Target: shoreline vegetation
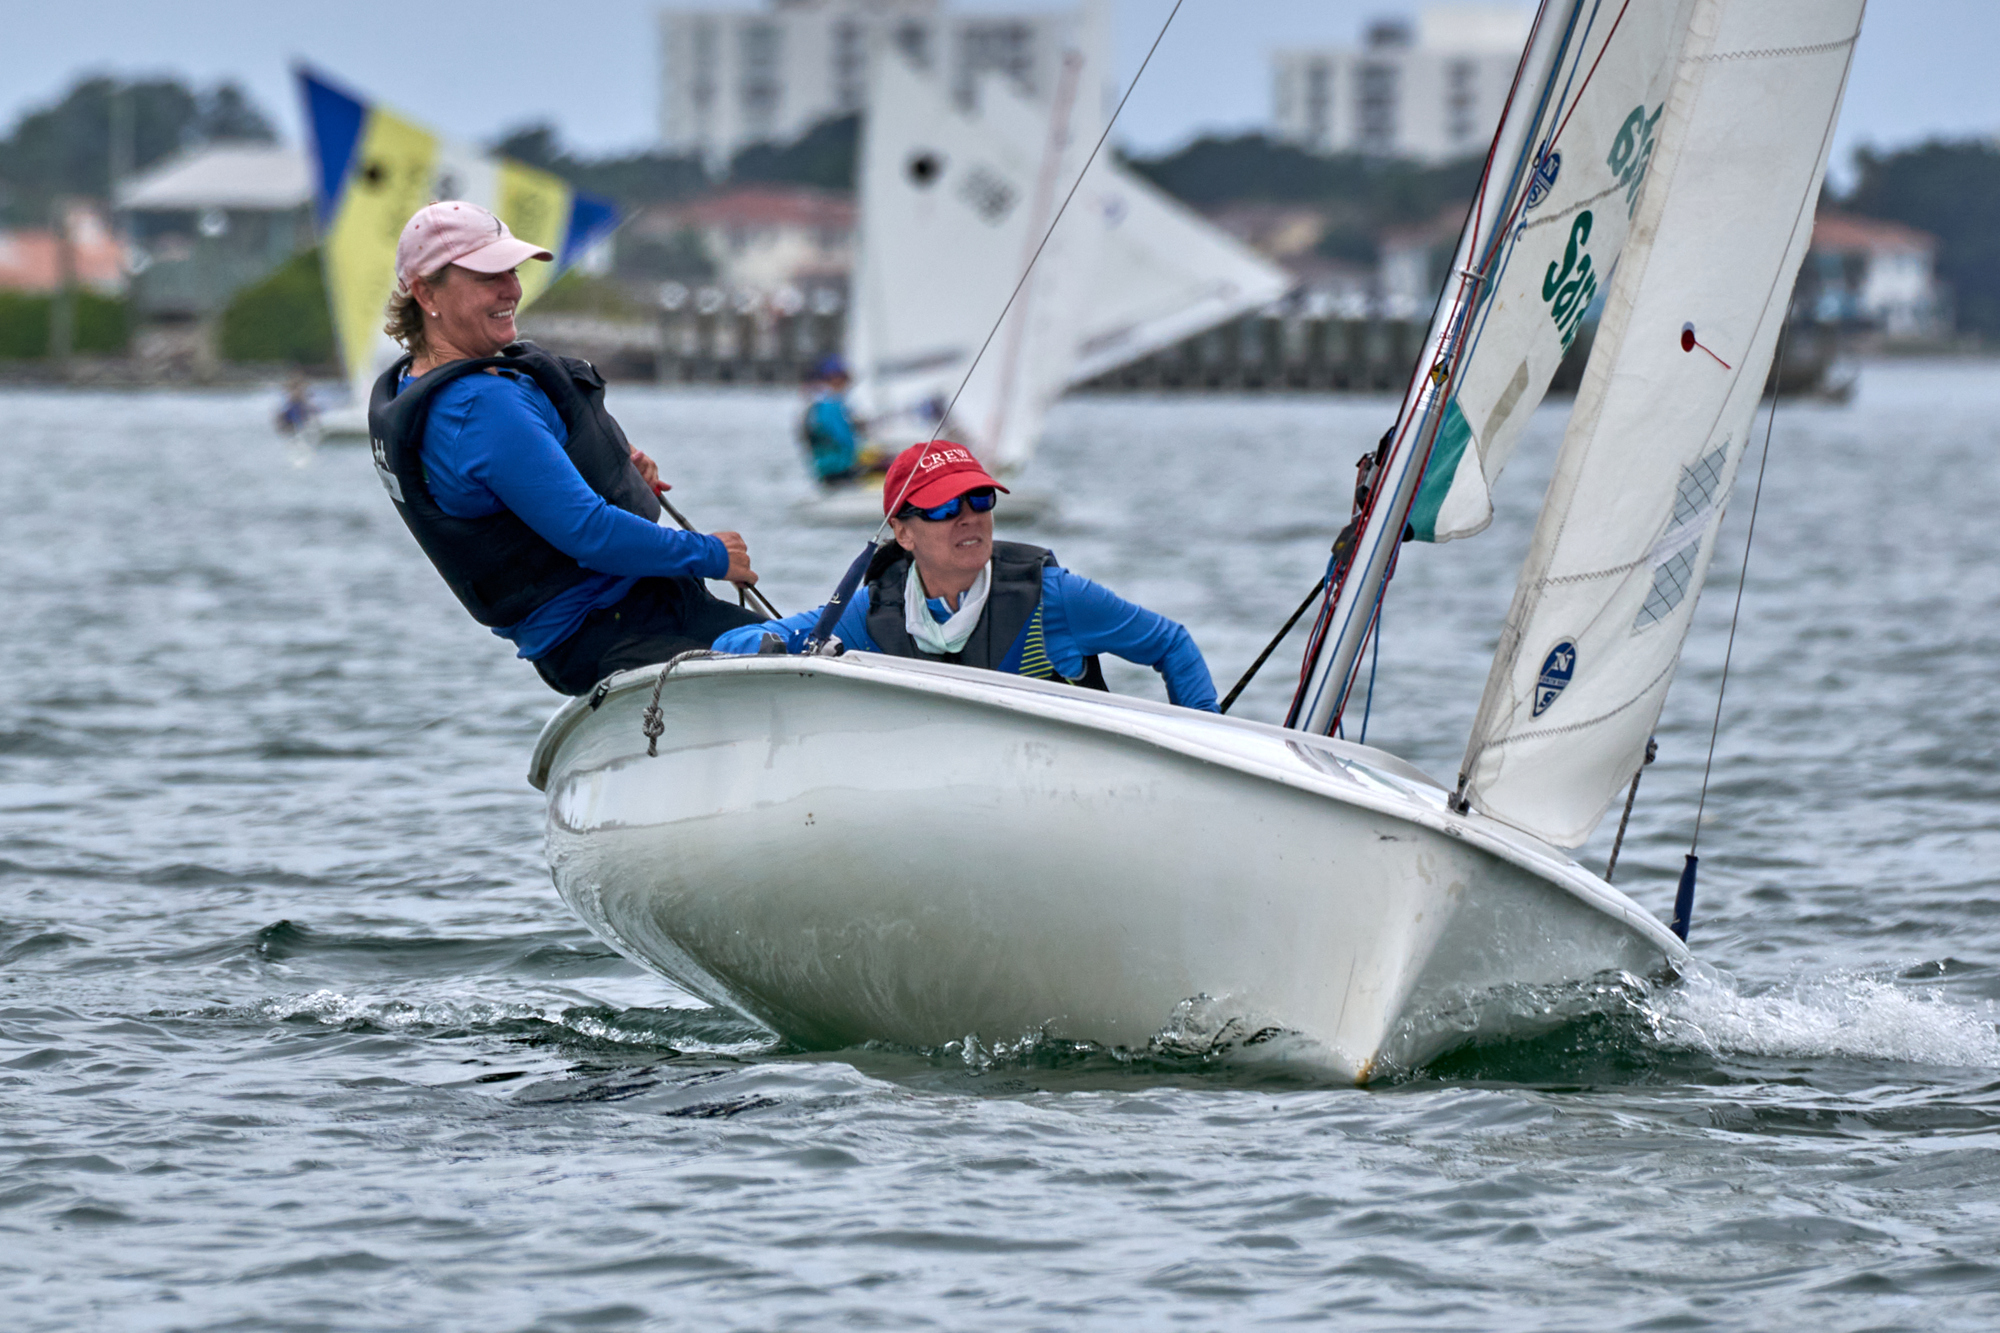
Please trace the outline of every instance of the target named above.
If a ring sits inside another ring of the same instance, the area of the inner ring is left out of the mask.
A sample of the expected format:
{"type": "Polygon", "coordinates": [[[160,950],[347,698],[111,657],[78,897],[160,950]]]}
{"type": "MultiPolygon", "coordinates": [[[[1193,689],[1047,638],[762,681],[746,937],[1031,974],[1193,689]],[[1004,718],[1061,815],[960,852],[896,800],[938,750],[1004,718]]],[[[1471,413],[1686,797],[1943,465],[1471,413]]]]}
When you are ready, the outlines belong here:
{"type": "MultiPolygon", "coordinates": [[[[0,383],[251,383],[298,373],[336,379],[334,343],[316,248],[300,250],[205,318],[172,321],[136,319],[129,299],[75,287],[55,292],[0,291],[0,383]]],[[[1312,210],[1320,222],[1306,262],[1363,269],[1376,263],[1385,233],[1439,224],[1470,193],[1479,171],[1474,159],[1433,166],[1311,152],[1261,133],[1200,137],[1169,153],[1124,158],[1130,167],[1182,201],[1205,212],[1257,207],[1312,210]]],[[[124,158],[121,180],[201,143],[274,140],[270,120],[226,80],[202,92],[169,78],[125,83],[96,75],[79,81],[58,103],[23,115],[0,142],[0,228],[45,227],[66,206],[109,207],[115,158],[124,158]]],[[[1952,302],[1957,332],[1919,343],[1891,344],[1865,325],[1837,329],[1842,356],[1991,356],[2000,350],[2000,141],[1935,139],[1892,151],[1864,148],[1855,155],[1854,187],[1842,195],[1829,189],[1822,205],[1926,231],[1937,238],[1936,271],[1952,302]]],[[[490,147],[634,209],[746,185],[783,185],[852,192],[861,118],[850,115],[822,122],[793,142],[745,148],[719,173],[693,159],[651,152],[592,158],[567,150],[553,124],[531,124],[504,134],[490,147]]],[[[660,342],[660,313],[649,305],[658,257],[635,245],[634,262],[599,278],[567,273],[523,319],[593,327],[628,356],[606,356],[607,373],[643,379],[647,344],[660,342]]],[[[715,272],[690,232],[687,279],[715,272]]]]}

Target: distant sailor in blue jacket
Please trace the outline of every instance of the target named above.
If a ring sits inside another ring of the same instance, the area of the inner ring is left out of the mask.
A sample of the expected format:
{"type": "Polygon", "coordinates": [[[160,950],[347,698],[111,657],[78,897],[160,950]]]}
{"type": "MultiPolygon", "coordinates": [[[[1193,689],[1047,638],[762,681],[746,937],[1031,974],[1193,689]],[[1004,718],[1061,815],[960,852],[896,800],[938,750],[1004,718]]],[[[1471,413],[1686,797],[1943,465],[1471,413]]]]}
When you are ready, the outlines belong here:
{"type": "MultiPolygon", "coordinates": [[[[835,634],[847,648],[992,669],[1013,674],[1104,688],[1096,657],[1105,651],[1161,672],[1171,703],[1214,712],[1217,696],[1203,657],[1185,627],[1129,602],[1063,567],[1042,547],[993,540],[993,513],[1001,487],[962,446],[940,441],[907,449],[891,465],[883,487],[885,512],[903,496],[890,521],[897,542],[878,553],[863,584],[838,621],[835,634]]],[[[767,635],[779,635],[788,651],[798,651],[821,615],[817,609],[724,633],[713,644],[719,652],[757,653],[767,635]]]]}
{"type": "Polygon", "coordinates": [[[697,534],[659,526],[658,471],[603,408],[604,382],[589,362],[556,356],[516,337],[514,317],[522,292],[516,266],[551,253],[515,237],[492,213],[472,203],[445,200],[419,209],[401,233],[387,331],[410,351],[377,380],[370,398],[369,425],[378,475],[422,549],[473,617],[515,645],[553,689],[582,695],[611,672],[666,660],[760,617],[712,597],[703,579],[755,584],[746,545],[738,533],[697,534]]]}
{"type": "Polygon", "coordinates": [[[870,470],[844,397],[850,381],[846,367],[839,356],[827,356],[816,367],[809,385],[810,399],[800,429],[818,483],[828,486],[848,481],[870,470]]]}

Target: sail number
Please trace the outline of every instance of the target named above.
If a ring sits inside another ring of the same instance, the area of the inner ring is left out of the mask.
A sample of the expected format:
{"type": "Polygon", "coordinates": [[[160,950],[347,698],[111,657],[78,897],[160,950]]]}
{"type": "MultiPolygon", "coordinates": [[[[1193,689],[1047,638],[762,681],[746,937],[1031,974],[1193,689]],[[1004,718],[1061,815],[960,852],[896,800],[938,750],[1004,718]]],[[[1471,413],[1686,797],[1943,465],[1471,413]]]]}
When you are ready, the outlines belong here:
{"type": "Polygon", "coordinates": [[[1568,350],[1597,291],[1597,279],[1591,258],[1583,249],[1590,237],[1594,221],[1592,212],[1585,210],[1573,221],[1561,266],[1553,262],[1548,267],[1542,286],[1542,295],[1560,335],[1563,349],[1568,350]]]}
{"type": "Polygon", "coordinates": [[[1642,104],[1634,108],[1623,122],[1607,159],[1607,164],[1620,186],[1625,188],[1629,218],[1635,209],[1637,197],[1655,148],[1655,130],[1664,108],[1664,102],[1648,116],[1642,104]]]}

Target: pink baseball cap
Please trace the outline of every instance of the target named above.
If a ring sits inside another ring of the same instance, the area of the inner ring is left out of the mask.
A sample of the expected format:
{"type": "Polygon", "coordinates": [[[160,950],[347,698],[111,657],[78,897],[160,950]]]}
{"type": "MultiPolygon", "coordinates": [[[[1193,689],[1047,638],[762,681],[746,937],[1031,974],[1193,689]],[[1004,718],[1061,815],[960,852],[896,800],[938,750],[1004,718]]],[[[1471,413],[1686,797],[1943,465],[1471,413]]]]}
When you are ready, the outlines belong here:
{"type": "Polygon", "coordinates": [[[466,201],[449,200],[430,203],[417,211],[402,229],[396,252],[396,274],[400,291],[408,292],[412,278],[433,274],[453,263],[479,273],[501,273],[530,259],[553,260],[552,252],[514,237],[505,224],[487,209],[466,201]]]}

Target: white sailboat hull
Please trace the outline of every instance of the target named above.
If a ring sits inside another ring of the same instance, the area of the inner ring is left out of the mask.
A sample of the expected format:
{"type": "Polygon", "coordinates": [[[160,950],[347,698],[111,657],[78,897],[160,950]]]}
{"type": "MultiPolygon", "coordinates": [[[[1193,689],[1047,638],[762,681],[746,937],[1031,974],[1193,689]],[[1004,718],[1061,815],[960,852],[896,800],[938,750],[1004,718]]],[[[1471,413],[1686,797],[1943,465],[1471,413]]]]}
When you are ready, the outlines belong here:
{"type": "Polygon", "coordinates": [[[973,1034],[993,1043],[1035,1032],[1140,1051],[1176,1022],[1243,1038],[1274,1029],[1304,1038],[1290,1047],[1346,1078],[1416,1063],[1480,1030],[1518,1025],[1540,992],[1611,974],[1668,972],[1687,959],[1685,947],[1644,910],[1549,846],[1485,819],[1449,812],[1444,789],[1387,753],[1259,724],[989,673],[854,653],[841,659],[719,658],[684,660],[669,671],[659,696],[666,731],[653,758],[640,728],[659,668],[614,676],[596,706],[574,700],[545,727],[530,776],[548,795],[548,853],[559,893],[600,938],[710,1002],[737,1009],[806,1045],[833,1049],[871,1039],[930,1048],[973,1034]]]}

